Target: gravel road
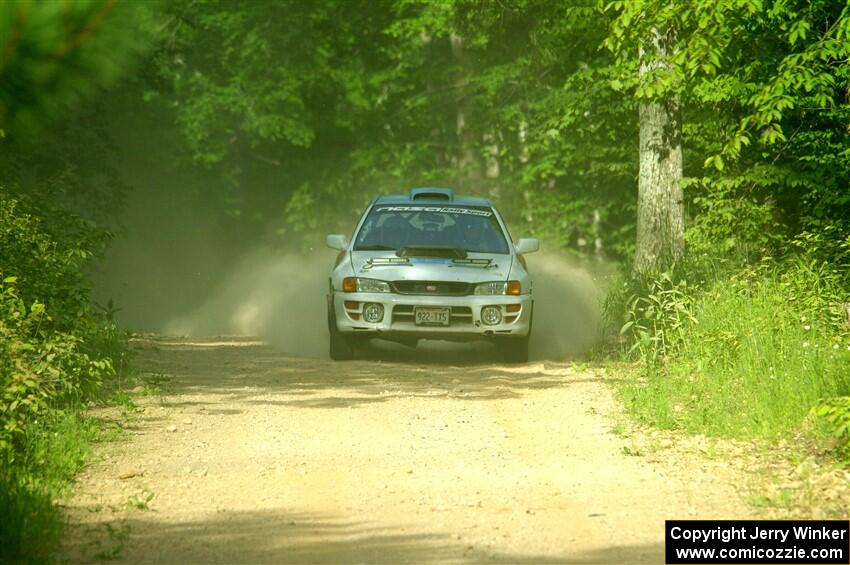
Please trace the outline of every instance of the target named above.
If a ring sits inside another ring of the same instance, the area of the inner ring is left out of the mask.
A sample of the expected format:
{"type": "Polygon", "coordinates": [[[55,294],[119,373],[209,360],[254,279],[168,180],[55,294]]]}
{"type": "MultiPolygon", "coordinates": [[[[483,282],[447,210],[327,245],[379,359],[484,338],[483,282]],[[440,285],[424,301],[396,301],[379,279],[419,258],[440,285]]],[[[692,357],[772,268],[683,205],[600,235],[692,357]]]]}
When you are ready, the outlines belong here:
{"type": "Polygon", "coordinates": [[[529,562],[608,563],[663,563],[663,527],[665,518],[752,518],[736,487],[742,479],[724,462],[677,455],[646,457],[628,450],[626,439],[614,432],[622,419],[605,377],[569,363],[537,362],[512,367],[488,362],[491,351],[458,348],[447,351],[379,352],[346,364],[288,356],[263,343],[242,338],[175,339],[152,337],[133,341],[142,378],[149,386],[131,393],[136,408],[125,418],[112,409],[94,413],[101,418],[127,422],[118,440],[97,445],[92,464],[81,474],[73,496],[65,502],[69,523],[64,557],[73,562],[109,558],[135,563],[529,562]]]}

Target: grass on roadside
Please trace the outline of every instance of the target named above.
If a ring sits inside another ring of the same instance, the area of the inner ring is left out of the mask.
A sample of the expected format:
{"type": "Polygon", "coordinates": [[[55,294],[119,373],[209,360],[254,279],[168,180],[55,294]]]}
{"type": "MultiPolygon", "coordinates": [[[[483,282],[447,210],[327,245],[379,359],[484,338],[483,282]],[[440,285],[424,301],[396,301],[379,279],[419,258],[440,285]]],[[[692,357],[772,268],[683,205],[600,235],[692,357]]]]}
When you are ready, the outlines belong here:
{"type": "Polygon", "coordinates": [[[22,439],[23,445],[16,460],[0,461],[0,562],[42,563],[50,560],[59,542],[64,521],[60,509],[56,507],[55,500],[67,492],[71,480],[86,461],[91,443],[97,434],[97,424],[91,419],[84,418],[75,411],[55,411],[46,414],[26,430],[22,439]]]}
{"type": "Polygon", "coordinates": [[[824,400],[850,394],[850,343],[814,313],[789,300],[788,286],[777,280],[762,279],[755,284],[733,280],[719,281],[695,297],[692,313],[694,319],[675,346],[675,352],[653,362],[642,362],[639,375],[622,383],[620,393],[626,405],[641,421],[662,428],[739,438],[752,437],[776,438],[795,434],[803,428],[812,409],[824,400]]]}
{"type": "MultiPolygon", "coordinates": [[[[96,442],[116,441],[122,434],[122,424],[85,416],[81,406],[48,411],[26,428],[14,457],[0,457],[0,563],[48,563],[55,557],[64,527],[64,517],[56,502],[69,493],[76,475],[88,461],[92,445],[96,442]]],[[[102,398],[108,404],[121,408],[124,416],[135,411],[135,405],[127,391],[117,389],[102,398]]],[[[147,508],[148,499],[138,501],[138,506],[147,508]]]]}
{"type": "MultiPolygon", "coordinates": [[[[121,434],[121,423],[84,416],[82,406],[44,411],[40,417],[25,428],[14,450],[8,450],[6,457],[0,452],[0,563],[44,563],[54,560],[66,521],[56,501],[69,494],[75,476],[87,462],[92,444],[96,442],[116,440],[121,434]]],[[[122,420],[137,411],[133,396],[128,389],[109,384],[102,389],[100,397],[106,404],[120,408],[122,420]]],[[[163,403],[170,378],[167,374],[155,374],[150,377],[144,375],[133,378],[123,385],[143,387],[139,394],[158,395],[163,403]]],[[[129,533],[126,527],[115,529],[107,525],[114,546],[98,555],[99,559],[114,559],[119,555],[129,533]]],[[[149,504],[154,497],[151,492],[129,498],[122,509],[150,510],[149,504]]]]}

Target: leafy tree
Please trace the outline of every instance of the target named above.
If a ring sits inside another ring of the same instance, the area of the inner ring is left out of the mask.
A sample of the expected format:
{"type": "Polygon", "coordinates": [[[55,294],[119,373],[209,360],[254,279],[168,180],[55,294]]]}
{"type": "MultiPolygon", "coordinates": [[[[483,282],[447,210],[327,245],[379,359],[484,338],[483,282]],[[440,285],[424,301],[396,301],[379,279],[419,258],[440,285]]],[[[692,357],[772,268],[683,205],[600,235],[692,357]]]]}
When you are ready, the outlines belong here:
{"type": "MultiPolygon", "coordinates": [[[[10,300],[3,322],[6,328],[31,328],[19,339],[48,343],[54,334],[66,335],[78,353],[96,358],[96,375],[110,363],[100,360],[122,349],[115,327],[95,312],[88,300],[89,283],[82,267],[104,249],[110,235],[103,227],[119,211],[113,197],[121,191],[115,176],[103,162],[106,157],[114,158],[96,112],[90,109],[69,119],[69,113],[112,81],[140,54],[146,33],[125,34],[126,26],[152,29],[149,11],[107,0],[70,3],[7,2],[0,5],[0,37],[4,37],[0,54],[0,129],[6,136],[0,141],[3,176],[0,180],[0,207],[3,217],[0,246],[0,279],[4,280],[4,296],[10,300]],[[19,325],[14,318],[29,313],[39,318],[38,325],[19,325]],[[51,132],[47,125],[59,122],[62,127],[51,132]]],[[[4,364],[3,387],[10,378],[28,374],[27,369],[4,364]]],[[[43,363],[57,379],[84,379],[78,375],[50,370],[51,355],[43,363]]]]}
{"type": "Polygon", "coordinates": [[[379,64],[390,40],[381,33],[392,15],[391,5],[370,4],[368,9],[357,3],[254,2],[250,3],[184,1],[169,4],[163,40],[150,67],[152,95],[174,103],[176,120],[195,162],[220,172],[224,179],[218,197],[235,213],[249,215],[264,209],[282,215],[289,201],[313,200],[306,187],[318,182],[316,172],[337,170],[348,163],[352,148],[374,136],[378,124],[366,118],[388,93],[383,92],[393,84],[387,79],[393,70],[379,64]]]}
{"type": "Polygon", "coordinates": [[[634,104],[611,87],[611,56],[597,48],[605,36],[604,15],[593,2],[561,3],[519,1],[502,4],[409,2],[320,4],[195,2],[171,3],[168,24],[149,76],[157,97],[174,103],[177,121],[195,161],[218,172],[222,181],[209,192],[248,222],[269,224],[288,236],[308,233],[343,216],[345,224],[375,192],[402,192],[417,184],[447,184],[463,191],[498,197],[527,226],[563,245],[577,245],[591,238],[595,210],[613,252],[625,253],[632,245],[627,235],[634,207],[631,178],[637,165],[628,145],[637,120],[628,111],[634,104]]]}
{"type": "Polygon", "coordinates": [[[146,44],[144,32],[127,34],[127,30],[148,29],[152,26],[149,11],[140,3],[119,3],[114,0],[80,0],[73,2],[31,2],[24,0],[15,0],[0,3],[0,73],[0,130],[16,136],[31,135],[53,121],[67,115],[69,111],[92,97],[99,89],[112,83],[126,70],[131,61],[140,54],[146,44]]]}
{"type": "Polygon", "coordinates": [[[732,0],[706,4],[698,1],[670,3],[647,1],[611,4],[618,14],[606,43],[618,56],[618,65],[623,71],[623,88],[641,98],[656,96],[679,97],[684,108],[685,183],[693,224],[686,237],[695,251],[734,260],[752,260],[775,251],[780,243],[808,224],[836,221],[846,233],[847,192],[847,160],[834,157],[846,154],[848,101],[846,97],[848,48],[848,7],[836,2],[772,2],[732,0]],[[663,73],[655,73],[653,81],[637,81],[637,57],[629,48],[655,29],[677,29],[663,73]]]}

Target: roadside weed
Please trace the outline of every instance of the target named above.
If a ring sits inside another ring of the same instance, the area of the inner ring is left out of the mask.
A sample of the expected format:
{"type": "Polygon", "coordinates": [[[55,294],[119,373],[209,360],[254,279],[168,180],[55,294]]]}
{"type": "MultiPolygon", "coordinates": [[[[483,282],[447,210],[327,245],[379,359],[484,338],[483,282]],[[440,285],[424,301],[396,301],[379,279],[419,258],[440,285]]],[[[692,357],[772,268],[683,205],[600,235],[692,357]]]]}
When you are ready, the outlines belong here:
{"type": "Polygon", "coordinates": [[[160,404],[165,406],[167,395],[170,390],[170,385],[173,377],[164,373],[158,372],[154,373],[143,373],[140,378],[143,384],[144,390],[143,394],[147,396],[154,396],[158,397],[160,404]]]}
{"type": "Polygon", "coordinates": [[[131,495],[123,504],[110,507],[113,512],[120,512],[126,510],[136,510],[145,511],[152,510],[149,505],[155,496],[154,493],[147,491],[143,491],[142,493],[131,495]]]}
{"type": "Polygon", "coordinates": [[[624,455],[629,456],[633,456],[637,457],[645,455],[640,449],[634,446],[622,446],[621,451],[624,455]]]}
{"type": "Polygon", "coordinates": [[[130,413],[138,409],[134,402],[130,393],[125,390],[116,390],[110,399],[110,402],[120,406],[125,413],[130,413]]]}
{"type": "Polygon", "coordinates": [[[835,449],[846,457],[850,459],[850,396],[843,396],[826,400],[812,408],[812,413],[818,420],[824,433],[830,436],[835,445],[835,449]]]}
{"type": "Polygon", "coordinates": [[[117,528],[106,522],[104,525],[112,545],[108,548],[97,553],[94,557],[101,560],[115,560],[120,558],[130,534],[130,526],[123,523],[117,528]]]}

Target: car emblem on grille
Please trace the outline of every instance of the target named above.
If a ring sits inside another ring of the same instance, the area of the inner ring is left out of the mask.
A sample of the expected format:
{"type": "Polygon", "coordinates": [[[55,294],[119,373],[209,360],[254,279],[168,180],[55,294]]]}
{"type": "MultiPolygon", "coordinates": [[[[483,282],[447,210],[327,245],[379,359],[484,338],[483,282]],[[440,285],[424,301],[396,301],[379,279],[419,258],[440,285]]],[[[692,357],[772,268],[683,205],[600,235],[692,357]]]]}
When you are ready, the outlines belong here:
{"type": "Polygon", "coordinates": [[[435,285],[427,285],[426,284],[425,289],[430,292],[434,292],[437,291],[437,286],[435,285]]]}

